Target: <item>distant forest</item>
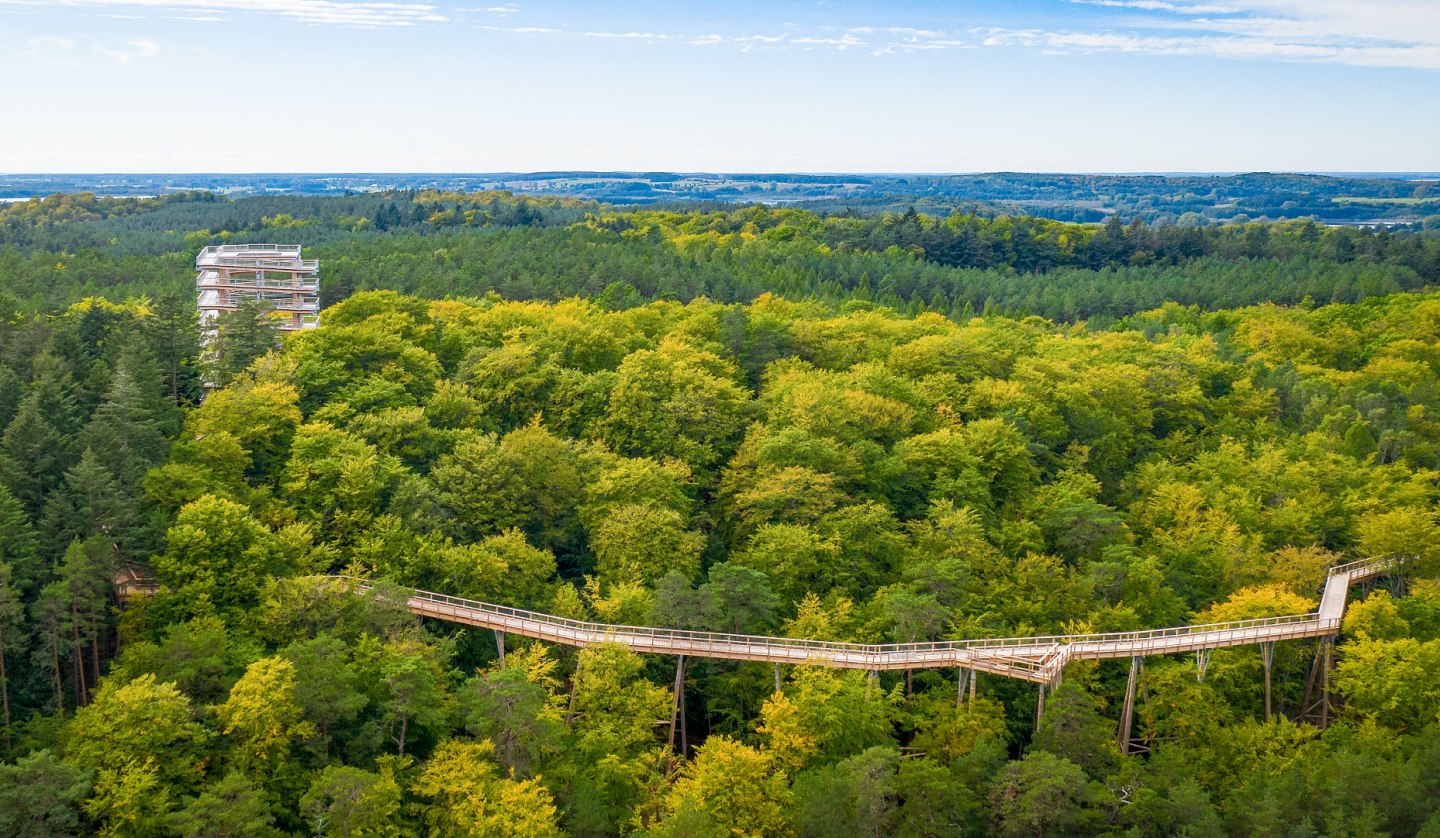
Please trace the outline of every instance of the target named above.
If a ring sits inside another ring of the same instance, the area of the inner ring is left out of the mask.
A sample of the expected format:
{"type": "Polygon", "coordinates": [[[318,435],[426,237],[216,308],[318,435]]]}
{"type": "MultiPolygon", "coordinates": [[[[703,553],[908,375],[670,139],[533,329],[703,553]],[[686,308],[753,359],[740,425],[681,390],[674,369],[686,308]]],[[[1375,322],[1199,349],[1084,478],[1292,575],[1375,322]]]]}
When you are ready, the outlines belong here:
{"type": "Polygon", "coordinates": [[[1440,216],[1440,174],[1401,174],[1341,176],[1274,173],[1223,175],[1117,175],[997,173],[944,175],[764,174],[557,171],[532,173],[447,174],[135,175],[0,175],[0,199],[83,192],[113,195],[163,195],[197,189],[233,196],[300,195],[339,195],[393,190],[490,191],[499,190],[600,201],[617,205],[673,205],[698,202],[761,203],[769,205],[800,205],[825,211],[904,211],[908,206],[944,215],[952,212],[1035,216],[1074,222],[1099,222],[1111,215],[1161,224],[1201,220],[1247,221],[1309,218],[1324,223],[1420,223],[1440,216]]]}
{"type": "Polygon", "coordinates": [[[909,314],[931,311],[959,319],[981,311],[1029,314],[1099,325],[1170,302],[1216,309],[1270,301],[1291,304],[1346,302],[1440,283],[1440,232],[1418,228],[1324,226],[1309,220],[1234,224],[1149,224],[1112,215],[1103,224],[1077,224],[1024,216],[892,212],[831,214],[760,206],[682,209],[620,208],[568,198],[534,198],[506,192],[460,193],[421,191],[342,196],[271,196],[229,200],[203,191],[146,199],[66,195],[9,204],[0,209],[0,302],[13,311],[42,311],[94,295],[118,302],[131,297],[189,294],[195,251],[212,243],[270,241],[299,243],[322,262],[322,302],[332,304],[360,290],[388,289],[431,298],[496,294],[512,299],[557,299],[581,294],[617,309],[656,299],[748,302],[766,291],[800,299],[881,304],[909,314]]]}

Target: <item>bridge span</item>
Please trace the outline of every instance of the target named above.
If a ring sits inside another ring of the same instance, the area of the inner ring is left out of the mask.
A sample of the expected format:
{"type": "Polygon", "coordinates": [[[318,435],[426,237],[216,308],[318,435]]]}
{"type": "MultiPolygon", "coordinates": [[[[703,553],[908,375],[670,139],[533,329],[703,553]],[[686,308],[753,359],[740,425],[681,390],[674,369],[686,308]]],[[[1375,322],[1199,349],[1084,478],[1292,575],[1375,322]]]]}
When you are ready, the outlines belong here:
{"type": "MultiPolygon", "coordinates": [[[[861,644],[586,622],[422,590],[406,589],[408,610],[419,616],[582,648],[602,644],[620,644],[636,652],[676,656],[856,669],[872,672],[953,667],[1019,679],[1054,687],[1067,663],[1074,660],[1132,658],[1194,651],[1203,663],[1213,649],[1304,638],[1327,637],[1337,635],[1351,585],[1398,569],[1404,557],[1392,556],[1355,561],[1329,568],[1318,610],[1305,614],[1114,633],[1013,637],[911,643],[861,644]]],[[[363,581],[337,576],[353,583],[358,591],[370,589],[363,581]]]]}

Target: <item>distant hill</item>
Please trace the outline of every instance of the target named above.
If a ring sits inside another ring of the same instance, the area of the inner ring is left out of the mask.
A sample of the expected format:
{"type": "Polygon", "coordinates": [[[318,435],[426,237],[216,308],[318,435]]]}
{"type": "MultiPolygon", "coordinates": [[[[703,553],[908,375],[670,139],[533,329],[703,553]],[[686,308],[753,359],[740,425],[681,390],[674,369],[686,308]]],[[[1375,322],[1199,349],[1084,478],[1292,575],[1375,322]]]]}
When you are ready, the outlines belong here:
{"type": "Polygon", "coordinates": [[[1411,223],[1440,215],[1440,173],[1397,173],[1333,175],[1294,173],[1202,174],[1058,174],[1014,173],[883,175],[549,171],[530,173],[165,174],[0,175],[0,200],[85,191],[103,195],[155,195],[199,189],[232,196],[288,194],[317,195],[429,189],[461,192],[504,189],[518,193],[579,198],[621,205],[680,205],[701,202],[778,205],[803,203],[820,212],[875,212],[913,207],[940,215],[959,210],[987,214],[1022,214],[1068,221],[1094,222],[1115,215],[1158,223],[1306,218],[1333,224],[1382,224],[1411,223]]]}

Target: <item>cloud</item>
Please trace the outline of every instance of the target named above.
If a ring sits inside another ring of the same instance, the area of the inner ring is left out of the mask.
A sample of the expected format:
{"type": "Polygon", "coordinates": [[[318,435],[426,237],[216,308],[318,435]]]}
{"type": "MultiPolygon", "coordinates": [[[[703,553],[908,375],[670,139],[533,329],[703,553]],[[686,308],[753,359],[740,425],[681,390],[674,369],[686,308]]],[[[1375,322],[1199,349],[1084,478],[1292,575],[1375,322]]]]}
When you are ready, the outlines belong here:
{"type": "Polygon", "coordinates": [[[743,51],[762,45],[773,45],[785,42],[789,39],[787,35],[752,35],[726,36],[718,34],[708,34],[687,40],[688,44],[696,46],[716,46],[721,45],[738,46],[743,51]]]}
{"type": "Polygon", "coordinates": [[[91,44],[91,52],[96,55],[102,56],[124,64],[153,57],[160,52],[159,44],[147,39],[138,39],[125,42],[125,46],[117,47],[110,47],[98,42],[91,44]]]}
{"type": "Polygon", "coordinates": [[[519,34],[551,34],[556,32],[557,30],[545,27],[525,26],[513,27],[489,25],[477,25],[476,28],[489,31],[516,33],[519,34]]]}
{"type": "Polygon", "coordinates": [[[1440,47],[1415,45],[1332,44],[1237,36],[1161,36],[1113,32],[1062,32],[993,29],[982,31],[981,46],[1040,48],[1051,54],[1114,52],[1167,56],[1222,58],[1226,59],[1337,63],[1361,66],[1440,69],[1440,47]]]}
{"type": "Polygon", "coordinates": [[[649,32],[612,32],[590,31],[584,33],[585,37],[604,39],[652,41],[668,40],[675,36],[649,32]]]}
{"type": "MultiPolygon", "coordinates": [[[[79,42],[71,38],[56,36],[42,36],[29,39],[22,55],[65,65],[75,65],[80,63],[77,59],[82,53],[79,42]]],[[[148,39],[134,39],[119,45],[111,45],[95,39],[86,39],[89,54],[126,64],[156,56],[161,52],[160,47],[155,41],[148,39]]]]}
{"type": "MultiPolygon", "coordinates": [[[[890,55],[928,51],[996,47],[1025,48],[1056,55],[1111,52],[1163,56],[1200,57],[1236,60],[1322,63],[1431,70],[1440,69],[1440,0],[1152,0],[1067,0],[1072,3],[1097,9],[1073,29],[991,28],[949,32],[900,26],[860,26],[846,31],[873,43],[872,55],[890,55]]],[[[836,43],[834,38],[793,38],[792,43],[836,43]]]]}
{"type": "Polygon", "coordinates": [[[221,13],[228,12],[276,15],[308,23],[345,25],[361,27],[405,26],[428,22],[442,22],[448,19],[434,5],[423,3],[328,0],[0,0],[0,5],[55,6],[104,9],[122,8],[221,13]]]}
{"type": "Polygon", "coordinates": [[[808,36],[789,39],[788,43],[804,46],[822,46],[835,47],[843,50],[859,46],[865,46],[867,42],[858,38],[851,34],[846,34],[840,37],[818,37],[808,36]]]}
{"type": "Polygon", "coordinates": [[[1160,11],[1191,15],[1221,15],[1238,13],[1242,10],[1234,6],[1162,2],[1164,0],[1069,0],[1074,4],[1114,8],[1120,8],[1147,11],[1160,11]]]}
{"type": "Polygon", "coordinates": [[[74,52],[76,43],[73,39],[56,36],[42,36],[29,39],[23,55],[35,57],[44,56],[68,56],[74,52]]]}
{"type": "Polygon", "coordinates": [[[1165,55],[1204,56],[1239,59],[1317,62],[1366,66],[1440,70],[1440,2],[1429,0],[1235,0],[1223,3],[1189,3],[1164,0],[1070,0],[1077,4],[1139,12],[1107,27],[1093,27],[1088,31],[991,30],[988,40],[1007,45],[1019,44],[1063,51],[1115,51],[1165,55]]]}

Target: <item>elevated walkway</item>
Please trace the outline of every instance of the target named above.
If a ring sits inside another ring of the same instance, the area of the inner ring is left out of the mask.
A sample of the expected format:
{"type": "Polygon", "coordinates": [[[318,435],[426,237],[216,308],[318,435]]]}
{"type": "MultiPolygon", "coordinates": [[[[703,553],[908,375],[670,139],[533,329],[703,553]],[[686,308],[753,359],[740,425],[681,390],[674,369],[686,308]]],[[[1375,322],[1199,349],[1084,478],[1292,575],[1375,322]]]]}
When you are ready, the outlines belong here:
{"type": "MultiPolygon", "coordinates": [[[[1125,658],[1206,650],[1338,634],[1350,585],[1398,569],[1403,557],[1385,557],[1358,561],[1330,568],[1318,610],[1307,614],[1129,632],[965,640],[899,644],[860,644],[585,622],[421,590],[408,590],[408,607],[415,615],[583,648],[606,643],[623,645],[637,652],[680,656],[820,666],[875,671],[959,667],[1046,685],[1057,683],[1066,663],[1073,660],[1125,658]]],[[[370,589],[361,580],[334,576],[351,582],[359,590],[370,589]]]]}

